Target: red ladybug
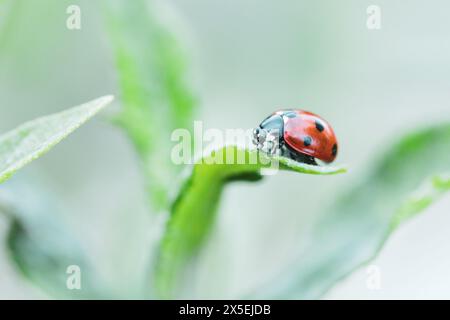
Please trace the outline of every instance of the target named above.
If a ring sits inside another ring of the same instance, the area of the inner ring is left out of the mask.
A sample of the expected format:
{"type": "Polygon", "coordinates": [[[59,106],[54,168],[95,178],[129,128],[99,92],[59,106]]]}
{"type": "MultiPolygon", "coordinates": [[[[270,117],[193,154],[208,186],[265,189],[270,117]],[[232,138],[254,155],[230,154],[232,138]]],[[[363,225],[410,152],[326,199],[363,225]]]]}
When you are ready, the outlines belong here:
{"type": "Polygon", "coordinates": [[[271,154],[277,153],[281,155],[297,161],[313,165],[317,165],[316,159],[320,160],[327,163],[331,163],[336,157],[338,149],[337,140],[334,132],[330,124],[320,117],[310,112],[299,110],[280,110],[267,117],[253,132],[253,141],[257,146],[261,150],[271,154]]]}

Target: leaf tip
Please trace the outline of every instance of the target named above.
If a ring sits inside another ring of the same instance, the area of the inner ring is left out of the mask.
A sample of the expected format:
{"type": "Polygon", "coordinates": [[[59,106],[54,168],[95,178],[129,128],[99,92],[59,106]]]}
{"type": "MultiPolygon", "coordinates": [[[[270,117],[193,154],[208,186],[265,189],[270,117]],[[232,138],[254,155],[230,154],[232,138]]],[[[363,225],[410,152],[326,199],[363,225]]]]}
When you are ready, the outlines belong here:
{"type": "Polygon", "coordinates": [[[114,95],[106,95],[97,99],[97,103],[102,106],[102,108],[109,104],[115,99],[114,95]]]}

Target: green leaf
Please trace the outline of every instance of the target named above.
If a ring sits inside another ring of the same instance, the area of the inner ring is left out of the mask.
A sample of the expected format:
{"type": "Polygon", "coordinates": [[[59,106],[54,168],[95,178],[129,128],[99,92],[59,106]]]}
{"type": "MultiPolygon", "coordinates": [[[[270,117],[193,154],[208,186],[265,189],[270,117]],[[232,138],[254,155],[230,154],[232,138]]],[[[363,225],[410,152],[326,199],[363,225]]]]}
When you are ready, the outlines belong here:
{"type": "Polygon", "coordinates": [[[264,287],[249,296],[251,298],[269,298],[310,299],[319,298],[338,281],[374,258],[390,235],[394,231],[406,220],[421,212],[450,188],[450,179],[446,173],[450,171],[450,124],[445,124],[408,135],[394,145],[383,157],[367,177],[348,191],[316,221],[310,244],[297,254],[297,262],[264,287]]]}
{"type": "Polygon", "coordinates": [[[178,166],[173,165],[170,156],[170,141],[172,131],[177,128],[190,128],[195,101],[185,81],[186,76],[184,55],[171,32],[165,28],[161,19],[164,12],[151,5],[149,1],[139,0],[110,0],[102,2],[117,68],[121,93],[122,110],[116,122],[122,126],[133,143],[140,157],[145,174],[150,199],[156,209],[166,209],[168,204],[168,192],[171,182],[177,173],[178,166]]]}
{"type": "Polygon", "coordinates": [[[20,5],[19,1],[10,1],[0,0],[0,56],[5,50],[5,45],[10,37],[14,26],[14,22],[17,21],[17,14],[20,9],[20,5]]]}
{"type": "Polygon", "coordinates": [[[0,187],[0,212],[8,216],[11,226],[7,238],[7,248],[11,258],[20,273],[32,284],[41,289],[50,297],[70,299],[105,298],[106,294],[105,286],[98,272],[94,270],[91,263],[85,256],[80,245],[71,233],[69,228],[58,219],[57,213],[61,211],[55,206],[56,200],[50,197],[50,193],[44,191],[41,185],[31,185],[30,180],[24,181],[15,179],[6,183],[0,187]],[[80,278],[81,290],[70,290],[66,283],[73,284],[72,280],[77,280],[73,270],[69,269],[70,273],[67,273],[70,266],[76,266],[80,272],[80,278]]]}
{"type": "Polygon", "coordinates": [[[261,178],[261,170],[274,168],[307,174],[335,174],[345,172],[345,168],[313,166],[301,163],[282,157],[269,157],[254,150],[250,151],[238,147],[232,146],[213,151],[209,156],[197,161],[193,168],[190,176],[185,183],[172,207],[171,213],[161,245],[155,273],[156,291],[162,297],[171,298],[180,272],[188,260],[202,244],[212,225],[223,188],[228,183],[232,181],[255,181],[261,178]],[[231,158],[235,164],[226,164],[231,158]]]}
{"type": "Polygon", "coordinates": [[[66,111],[34,120],[26,123],[0,137],[0,183],[5,181],[18,170],[30,162],[40,157],[96,114],[112,101],[112,96],[106,96],[73,108],[66,111]]]}
{"type": "MultiPolygon", "coordinates": [[[[23,275],[50,295],[57,297],[83,298],[90,297],[102,297],[97,286],[98,277],[93,275],[92,269],[81,252],[79,246],[70,234],[52,213],[58,212],[53,206],[54,201],[48,200],[49,195],[45,195],[41,187],[32,188],[28,180],[26,184],[13,181],[1,186],[0,195],[0,211],[10,217],[11,227],[7,240],[7,244],[13,260],[23,275]],[[80,267],[83,274],[83,286],[81,291],[68,289],[66,283],[68,276],[66,269],[73,264],[80,267]]],[[[0,136],[0,183],[6,180],[19,169],[44,154],[96,114],[112,101],[112,96],[106,96],[60,113],[40,118],[22,125],[8,133],[0,136]]]]}
{"type": "Polygon", "coordinates": [[[417,191],[410,195],[393,217],[390,229],[390,233],[394,231],[402,224],[427,208],[436,201],[446,192],[450,190],[450,175],[446,174],[442,174],[433,177],[427,180],[417,191]]]}

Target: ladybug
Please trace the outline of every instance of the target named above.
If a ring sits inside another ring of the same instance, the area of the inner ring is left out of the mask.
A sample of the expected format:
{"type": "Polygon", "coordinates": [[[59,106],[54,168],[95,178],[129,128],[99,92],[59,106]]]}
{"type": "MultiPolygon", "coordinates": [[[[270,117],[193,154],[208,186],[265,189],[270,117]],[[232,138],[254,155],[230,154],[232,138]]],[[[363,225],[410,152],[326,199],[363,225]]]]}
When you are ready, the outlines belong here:
{"type": "Polygon", "coordinates": [[[260,125],[253,130],[253,142],[257,147],[260,150],[270,154],[278,154],[296,161],[318,166],[317,159],[326,163],[332,163],[337,156],[338,146],[335,134],[329,123],[317,115],[307,111],[290,109],[277,111],[262,121],[260,125]]]}

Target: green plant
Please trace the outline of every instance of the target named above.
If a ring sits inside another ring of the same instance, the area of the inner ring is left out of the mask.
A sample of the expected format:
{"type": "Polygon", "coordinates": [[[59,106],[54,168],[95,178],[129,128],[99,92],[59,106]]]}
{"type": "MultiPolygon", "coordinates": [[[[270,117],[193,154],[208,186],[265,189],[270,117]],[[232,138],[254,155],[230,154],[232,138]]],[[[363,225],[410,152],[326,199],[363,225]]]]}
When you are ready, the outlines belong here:
{"type": "Polygon", "coordinates": [[[279,169],[298,173],[322,175],[336,174],[346,172],[344,167],[321,167],[308,165],[281,157],[268,157],[255,151],[251,151],[234,146],[213,151],[209,157],[202,158],[193,167],[189,176],[181,188],[176,199],[172,205],[170,217],[162,241],[155,275],[156,279],[156,288],[159,294],[164,297],[172,297],[174,288],[178,278],[178,274],[188,260],[202,244],[210,229],[213,222],[222,191],[226,184],[233,181],[257,181],[262,179],[261,170],[265,168],[270,168],[273,160],[279,161],[279,169]],[[245,164],[225,164],[230,154],[236,159],[245,159],[245,164]],[[214,163],[206,158],[222,159],[221,164],[207,164],[214,163]],[[256,161],[252,165],[250,160],[253,156],[256,161]]]}
{"type": "Polygon", "coordinates": [[[189,128],[195,105],[195,99],[185,82],[185,58],[173,35],[161,25],[154,13],[154,7],[148,5],[148,1],[137,0],[132,3],[114,0],[102,2],[103,11],[115,58],[121,92],[122,109],[115,122],[126,132],[141,159],[142,168],[146,177],[149,199],[156,210],[165,210],[169,204],[168,193],[170,183],[178,172],[179,167],[173,165],[170,159],[170,137],[173,130],[177,128],[189,128]],[[131,24],[129,17],[134,17],[131,24]]]}
{"type": "Polygon", "coordinates": [[[317,298],[324,294],[333,284],[359,267],[375,258],[391,234],[408,219],[421,212],[440,197],[443,193],[450,190],[449,167],[450,155],[447,151],[450,147],[450,124],[442,124],[430,128],[421,130],[405,136],[385,153],[367,176],[336,200],[316,223],[312,243],[298,254],[298,263],[266,287],[251,297],[294,298],[317,298]]]}
{"type": "MultiPolygon", "coordinates": [[[[289,268],[281,277],[274,280],[259,294],[249,293],[249,297],[302,298],[318,298],[337,281],[362,264],[373,259],[387,238],[406,218],[422,210],[448,188],[448,180],[435,178],[428,192],[418,199],[408,196],[428,177],[441,174],[448,171],[445,160],[436,158],[430,162],[428,154],[441,154],[447,150],[450,139],[447,126],[443,125],[406,136],[386,154],[372,175],[340,198],[317,223],[314,235],[315,243],[298,254],[299,266],[289,268]]],[[[176,199],[170,207],[170,215],[165,233],[163,237],[155,272],[155,283],[157,294],[164,298],[174,297],[173,291],[179,278],[178,273],[203,242],[212,223],[222,190],[225,184],[232,180],[258,180],[261,165],[250,166],[234,165],[227,166],[196,164],[191,171],[191,175],[181,187],[176,199]]],[[[292,167],[287,164],[284,169],[306,173],[323,174],[343,172],[343,168],[334,168],[322,169],[296,164],[292,167]]],[[[146,64],[135,65],[146,60],[149,56],[146,50],[139,50],[139,60],[129,54],[127,63],[120,54],[117,60],[126,65],[133,65],[138,70],[145,69],[146,64]]],[[[123,93],[129,92],[134,83],[128,70],[120,69],[123,93]]],[[[139,29],[135,29],[134,37],[142,39],[148,31],[141,23],[139,29]]],[[[151,139],[151,133],[141,133],[134,136],[133,141],[151,139]]],[[[186,112],[181,113],[186,121],[192,109],[192,104],[184,106],[186,112]]],[[[156,69],[170,68],[171,60],[164,60],[156,69]]],[[[142,102],[139,108],[148,113],[151,104],[142,102]]],[[[140,16],[150,28],[152,15],[140,16]]],[[[149,92],[149,88],[141,86],[139,92],[149,92]]],[[[126,16],[128,11],[122,10],[116,14],[126,16]]],[[[156,117],[161,109],[157,109],[152,115],[156,117]]],[[[243,149],[236,152],[248,152],[243,149]]],[[[178,79],[184,78],[180,73],[178,79]]]]}
{"type": "MultiPolygon", "coordinates": [[[[155,7],[143,0],[112,0],[102,2],[101,7],[115,62],[120,92],[121,111],[114,120],[124,131],[138,154],[152,210],[166,217],[167,223],[163,230],[155,264],[150,266],[147,272],[153,280],[142,286],[152,286],[152,293],[141,297],[175,298],[188,261],[199,252],[207,240],[215,219],[223,189],[232,181],[259,181],[262,177],[259,171],[267,167],[267,155],[256,154],[257,162],[253,164],[209,164],[199,161],[192,166],[182,184],[178,186],[173,182],[180,174],[182,167],[173,165],[170,159],[170,134],[177,128],[189,128],[198,104],[188,84],[185,57],[174,35],[155,13],[155,7]],[[177,189],[175,199],[170,198],[170,190],[177,189]]],[[[244,298],[319,298],[339,280],[375,257],[391,234],[405,221],[424,210],[450,188],[449,167],[450,125],[444,123],[405,135],[380,158],[368,175],[344,192],[313,222],[312,241],[292,254],[296,263],[287,267],[284,272],[253,292],[241,293],[244,298]]],[[[0,192],[0,210],[12,221],[7,243],[12,259],[23,276],[53,297],[84,298],[101,298],[114,296],[66,226],[54,216],[54,201],[40,186],[38,193],[29,180],[11,179],[0,192]],[[66,266],[76,264],[83,269],[83,291],[66,291],[66,266]]],[[[0,137],[0,182],[4,182],[25,165],[41,156],[93,116],[112,100],[109,96],[62,113],[32,121],[0,137]]],[[[288,159],[275,157],[270,159],[279,161],[281,170],[306,174],[323,175],[343,173],[346,167],[317,167],[294,162],[288,159]]],[[[229,151],[249,159],[256,151],[230,146],[217,149],[202,159],[221,158],[229,151]]]]}
{"type": "MultiPolygon", "coordinates": [[[[55,215],[55,202],[48,199],[49,195],[44,192],[42,187],[34,188],[30,181],[19,181],[8,183],[6,188],[3,188],[0,197],[0,211],[9,218],[11,226],[7,239],[7,243],[12,259],[22,274],[32,282],[52,296],[60,297],[62,296],[84,298],[102,297],[95,273],[87,270],[94,270],[81,250],[77,241],[55,215]],[[66,281],[66,268],[74,263],[88,271],[85,290],[75,291],[64,290],[66,281]]],[[[24,124],[0,137],[0,183],[4,182],[16,172],[27,164],[43,155],[100,111],[112,101],[112,97],[106,96],[60,113],[37,119],[24,124]]]]}

